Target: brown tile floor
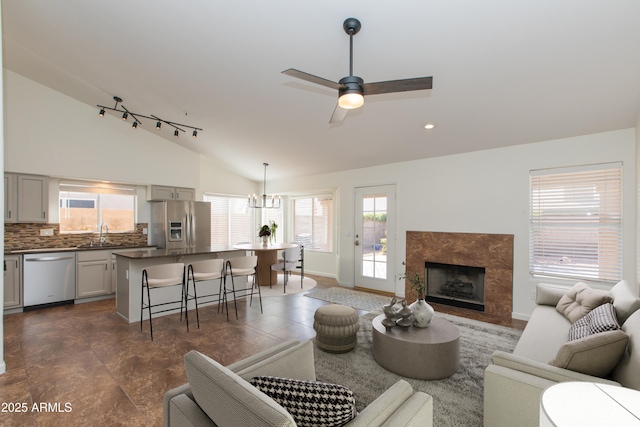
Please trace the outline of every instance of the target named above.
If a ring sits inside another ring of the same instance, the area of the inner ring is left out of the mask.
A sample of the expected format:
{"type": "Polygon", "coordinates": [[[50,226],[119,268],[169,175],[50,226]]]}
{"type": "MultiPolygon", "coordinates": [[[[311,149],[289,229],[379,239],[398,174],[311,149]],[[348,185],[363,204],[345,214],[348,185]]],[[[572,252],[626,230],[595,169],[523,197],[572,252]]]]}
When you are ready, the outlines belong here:
{"type": "MultiPolygon", "coordinates": [[[[115,312],[115,301],[111,300],[31,311],[4,317],[4,347],[7,372],[0,377],[0,426],[40,426],[81,425],[120,426],[162,426],[162,397],[165,391],[186,382],[182,361],[183,355],[193,348],[227,365],[290,338],[303,340],[314,337],[313,314],[325,302],[298,294],[293,296],[263,298],[264,314],[260,313],[257,301],[250,307],[246,304],[239,304],[239,320],[232,315],[229,322],[211,306],[200,310],[200,330],[195,328],[194,312],[190,312],[190,333],[177,314],[154,319],[154,342],[150,340],[147,322],[142,333],[138,323],[126,324],[115,312]],[[34,403],[39,408],[41,404],[49,405],[38,411],[34,410],[34,403]]],[[[316,290],[337,285],[335,280],[313,276],[318,283],[316,290]]]]}

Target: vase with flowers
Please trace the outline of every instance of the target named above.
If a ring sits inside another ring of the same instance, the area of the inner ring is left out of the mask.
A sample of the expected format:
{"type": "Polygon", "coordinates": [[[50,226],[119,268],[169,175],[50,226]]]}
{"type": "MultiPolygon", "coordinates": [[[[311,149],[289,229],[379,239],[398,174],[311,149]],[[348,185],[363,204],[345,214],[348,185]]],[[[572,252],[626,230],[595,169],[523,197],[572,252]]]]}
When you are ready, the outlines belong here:
{"type": "Polygon", "coordinates": [[[262,239],[263,245],[267,245],[268,244],[268,240],[271,234],[271,230],[269,225],[263,225],[259,230],[259,235],[262,239]]]}
{"type": "Polygon", "coordinates": [[[426,302],[425,297],[426,285],[425,281],[421,275],[417,273],[404,273],[399,276],[400,279],[406,279],[410,284],[410,289],[418,293],[418,299],[408,306],[413,311],[414,317],[414,326],[421,328],[425,328],[429,326],[434,314],[434,309],[426,302]]]}
{"type": "Polygon", "coordinates": [[[278,226],[276,222],[272,220],[270,220],[269,223],[270,230],[270,234],[269,239],[270,243],[275,243],[276,241],[276,234],[278,226]]]}

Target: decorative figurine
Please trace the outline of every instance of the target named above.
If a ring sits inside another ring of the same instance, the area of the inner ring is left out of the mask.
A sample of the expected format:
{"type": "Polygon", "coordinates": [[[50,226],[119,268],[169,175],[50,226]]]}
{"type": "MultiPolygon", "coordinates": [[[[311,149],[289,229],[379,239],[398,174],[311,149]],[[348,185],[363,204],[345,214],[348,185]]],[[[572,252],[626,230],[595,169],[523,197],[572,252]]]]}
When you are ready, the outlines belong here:
{"type": "Polygon", "coordinates": [[[411,309],[407,305],[406,300],[402,300],[402,308],[396,314],[401,317],[396,322],[397,325],[404,328],[407,328],[413,324],[414,320],[413,313],[411,309]]]}

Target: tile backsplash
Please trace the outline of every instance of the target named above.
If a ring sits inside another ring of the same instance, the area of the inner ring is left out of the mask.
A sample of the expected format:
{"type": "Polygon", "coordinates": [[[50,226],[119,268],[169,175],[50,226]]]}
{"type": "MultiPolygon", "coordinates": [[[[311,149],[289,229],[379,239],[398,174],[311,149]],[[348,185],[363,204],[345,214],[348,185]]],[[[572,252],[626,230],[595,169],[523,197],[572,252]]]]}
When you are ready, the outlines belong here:
{"type": "MultiPolygon", "coordinates": [[[[36,249],[47,248],[65,248],[74,247],[87,244],[91,241],[98,243],[100,233],[67,234],[60,234],[59,224],[27,223],[5,223],[5,233],[4,237],[5,247],[5,252],[10,252],[16,250],[36,249]],[[44,229],[53,229],[53,236],[41,236],[39,231],[44,229]]],[[[148,235],[143,233],[143,229],[148,227],[148,223],[138,223],[135,227],[135,231],[126,233],[111,233],[103,234],[107,243],[114,244],[130,244],[133,246],[146,246],[148,243],[148,235]]]]}

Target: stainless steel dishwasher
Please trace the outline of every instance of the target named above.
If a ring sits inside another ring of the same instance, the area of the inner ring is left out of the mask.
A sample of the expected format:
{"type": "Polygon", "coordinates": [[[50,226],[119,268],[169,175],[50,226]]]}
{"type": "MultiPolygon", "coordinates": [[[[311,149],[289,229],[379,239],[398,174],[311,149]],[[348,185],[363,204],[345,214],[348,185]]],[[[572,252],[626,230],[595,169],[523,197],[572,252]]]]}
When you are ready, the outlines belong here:
{"type": "Polygon", "coordinates": [[[46,304],[65,302],[74,300],[76,291],[76,274],[75,252],[53,252],[49,253],[27,254],[23,255],[23,277],[24,307],[46,304]]]}

